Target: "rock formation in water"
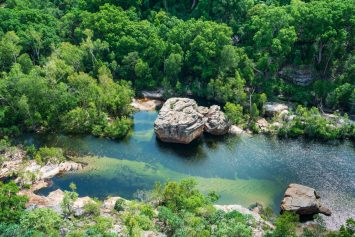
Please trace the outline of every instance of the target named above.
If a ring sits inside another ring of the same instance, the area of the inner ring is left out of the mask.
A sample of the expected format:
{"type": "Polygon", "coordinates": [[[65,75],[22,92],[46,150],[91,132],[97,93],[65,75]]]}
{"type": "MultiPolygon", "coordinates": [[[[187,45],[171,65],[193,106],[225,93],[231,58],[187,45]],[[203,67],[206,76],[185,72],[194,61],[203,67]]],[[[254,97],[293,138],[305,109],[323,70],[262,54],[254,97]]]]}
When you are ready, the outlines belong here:
{"type": "Polygon", "coordinates": [[[216,135],[221,135],[225,134],[229,131],[230,125],[222,111],[220,111],[220,107],[215,105],[209,108],[198,106],[195,100],[186,98],[169,98],[164,104],[155,122],[154,127],[155,132],[160,140],[166,142],[187,144],[191,142],[195,139],[201,136],[204,131],[216,135]]]}
{"type": "Polygon", "coordinates": [[[312,215],[320,213],[329,216],[331,215],[331,211],[328,208],[324,207],[320,201],[320,196],[316,193],[315,189],[305,186],[298,184],[290,184],[287,189],[284,195],[284,198],[281,203],[281,212],[288,211],[294,212],[300,215],[312,215]]]}
{"type": "Polygon", "coordinates": [[[222,135],[226,134],[229,130],[230,126],[230,124],[224,113],[220,110],[220,106],[214,105],[210,107],[208,113],[204,117],[208,119],[207,120],[205,124],[205,132],[215,135],[222,135]]]}
{"type": "Polygon", "coordinates": [[[203,133],[206,120],[203,115],[204,114],[199,113],[198,106],[194,100],[185,98],[171,98],[166,101],[160,111],[158,117],[155,122],[154,126],[155,132],[160,140],[166,142],[187,144],[197,138],[203,133]]]}

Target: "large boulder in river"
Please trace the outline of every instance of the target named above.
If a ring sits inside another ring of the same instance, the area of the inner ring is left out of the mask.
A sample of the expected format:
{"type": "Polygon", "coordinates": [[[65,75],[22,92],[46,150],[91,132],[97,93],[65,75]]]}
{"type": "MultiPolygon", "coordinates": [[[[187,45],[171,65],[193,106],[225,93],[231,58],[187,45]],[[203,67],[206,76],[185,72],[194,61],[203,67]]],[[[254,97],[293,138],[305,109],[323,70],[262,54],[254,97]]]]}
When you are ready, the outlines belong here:
{"type": "Polygon", "coordinates": [[[171,98],[166,101],[161,109],[157,118],[154,125],[154,129],[156,134],[159,139],[165,142],[188,144],[195,139],[201,136],[202,132],[203,133],[206,120],[202,114],[198,112],[199,108],[195,100],[186,98],[171,98]]]}
{"type": "Polygon", "coordinates": [[[285,193],[284,197],[281,203],[281,210],[282,212],[286,211],[290,211],[296,213],[300,215],[312,215],[320,213],[329,216],[331,215],[331,211],[327,208],[322,205],[320,201],[320,196],[316,193],[315,189],[305,186],[298,184],[290,184],[287,189],[285,193]]]}
{"type": "Polygon", "coordinates": [[[214,105],[209,108],[208,112],[205,116],[207,119],[205,126],[205,131],[208,133],[215,135],[223,135],[229,132],[230,124],[224,113],[220,110],[220,106],[214,105]]]}

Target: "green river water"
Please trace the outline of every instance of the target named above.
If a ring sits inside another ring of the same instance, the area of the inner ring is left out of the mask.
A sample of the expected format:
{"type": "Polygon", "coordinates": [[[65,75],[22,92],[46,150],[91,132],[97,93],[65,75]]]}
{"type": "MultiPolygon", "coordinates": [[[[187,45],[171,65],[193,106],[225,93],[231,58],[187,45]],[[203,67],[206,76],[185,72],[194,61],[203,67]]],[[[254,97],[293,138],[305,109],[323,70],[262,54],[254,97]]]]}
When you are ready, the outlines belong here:
{"type": "Polygon", "coordinates": [[[227,136],[221,137],[205,136],[189,145],[166,144],[157,140],[154,133],[153,124],[158,112],[137,112],[134,116],[135,125],[132,134],[124,140],[116,141],[90,136],[40,135],[26,135],[21,138],[21,143],[61,147],[66,150],[85,155],[96,156],[83,158],[82,161],[89,164],[81,171],[67,174],[53,179],[53,185],[39,192],[45,194],[58,188],[67,189],[71,181],[77,185],[79,196],[94,196],[100,198],[117,195],[127,198],[135,198],[138,190],[151,190],[157,181],[178,180],[189,177],[193,177],[197,180],[199,188],[204,192],[215,191],[221,195],[220,204],[240,204],[247,207],[252,204],[258,202],[266,206],[270,206],[279,213],[279,205],[287,185],[294,182],[314,187],[319,193],[325,205],[333,211],[332,217],[325,217],[327,225],[331,228],[337,227],[349,217],[355,218],[355,152],[354,145],[349,142],[338,142],[334,144],[326,144],[299,139],[295,140],[281,140],[260,135],[235,137],[227,136]]]}

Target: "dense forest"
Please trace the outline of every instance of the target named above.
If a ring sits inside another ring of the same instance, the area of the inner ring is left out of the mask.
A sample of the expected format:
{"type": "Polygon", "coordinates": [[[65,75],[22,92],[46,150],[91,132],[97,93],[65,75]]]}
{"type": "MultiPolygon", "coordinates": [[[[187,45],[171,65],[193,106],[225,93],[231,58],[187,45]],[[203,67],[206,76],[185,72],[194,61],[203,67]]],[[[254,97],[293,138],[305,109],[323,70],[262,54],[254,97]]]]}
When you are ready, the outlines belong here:
{"type": "Polygon", "coordinates": [[[132,123],[130,119],[131,110],[129,106],[132,97],[143,89],[163,88],[167,97],[174,95],[192,95],[214,100],[223,104],[229,102],[229,106],[245,114],[258,115],[266,101],[283,100],[310,107],[315,106],[322,110],[351,114],[355,113],[355,87],[354,40],[355,6],[353,0],[264,0],[182,0],[86,0],[2,0],[0,11],[0,66],[2,71],[0,81],[0,134],[5,135],[15,135],[23,131],[43,131],[60,129],[69,133],[91,133],[95,135],[118,138],[127,134],[132,123]],[[312,80],[304,85],[297,85],[287,80],[288,75],[302,72],[308,75],[312,80]]]}

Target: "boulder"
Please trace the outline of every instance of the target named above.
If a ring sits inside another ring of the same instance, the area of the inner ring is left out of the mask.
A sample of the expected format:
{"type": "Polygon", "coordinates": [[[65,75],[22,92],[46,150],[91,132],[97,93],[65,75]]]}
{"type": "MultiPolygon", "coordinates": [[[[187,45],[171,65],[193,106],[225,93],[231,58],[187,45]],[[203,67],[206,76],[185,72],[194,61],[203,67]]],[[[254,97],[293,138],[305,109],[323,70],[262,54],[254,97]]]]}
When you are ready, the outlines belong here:
{"type": "Polygon", "coordinates": [[[315,189],[303,185],[297,184],[290,184],[285,192],[284,197],[281,203],[281,212],[288,211],[294,212],[300,215],[312,215],[320,213],[329,216],[331,215],[331,211],[328,208],[324,207],[320,201],[320,196],[316,193],[315,189]]]}
{"type": "Polygon", "coordinates": [[[104,201],[102,206],[101,208],[102,212],[107,213],[109,213],[113,211],[117,200],[122,199],[119,197],[110,197],[108,198],[104,201]]]}
{"type": "Polygon", "coordinates": [[[84,215],[86,211],[85,209],[85,205],[88,204],[92,203],[95,204],[95,201],[89,197],[81,197],[74,201],[72,209],[74,214],[74,216],[78,217],[84,215]]]}
{"type": "Polygon", "coordinates": [[[204,130],[206,120],[202,114],[198,112],[198,106],[195,100],[186,98],[171,98],[166,101],[161,109],[157,118],[154,124],[154,129],[156,134],[159,139],[165,142],[178,143],[187,144],[191,142],[195,139],[201,136],[204,130]]]}
{"type": "Polygon", "coordinates": [[[280,103],[268,102],[263,107],[267,116],[275,116],[281,114],[283,111],[288,110],[288,106],[284,104],[280,103]]]}
{"type": "Polygon", "coordinates": [[[229,130],[230,126],[230,124],[224,113],[220,110],[220,106],[214,105],[210,107],[208,112],[205,116],[207,119],[204,130],[208,133],[215,135],[222,135],[226,134],[229,130]]]}
{"type": "Polygon", "coordinates": [[[243,129],[242,129],[239,127],[235,125],[232,125],[229,130],[229,134],[234,135],[240,135],[244,133],[243,129]]]}
{"type": "Polygon", "coordinates": [[[230,126],[230,124],[218,105],[214,105],[209,108],[198,106],[195,100],[186,98],[169,98],[164,104],[159,113],[154,125],[154,129],[156,134],[159,139],[165,142],[188,144],[197,138],[201,136],[204,131],[214,135],[222,135],[228,133],[230,126]]]}

